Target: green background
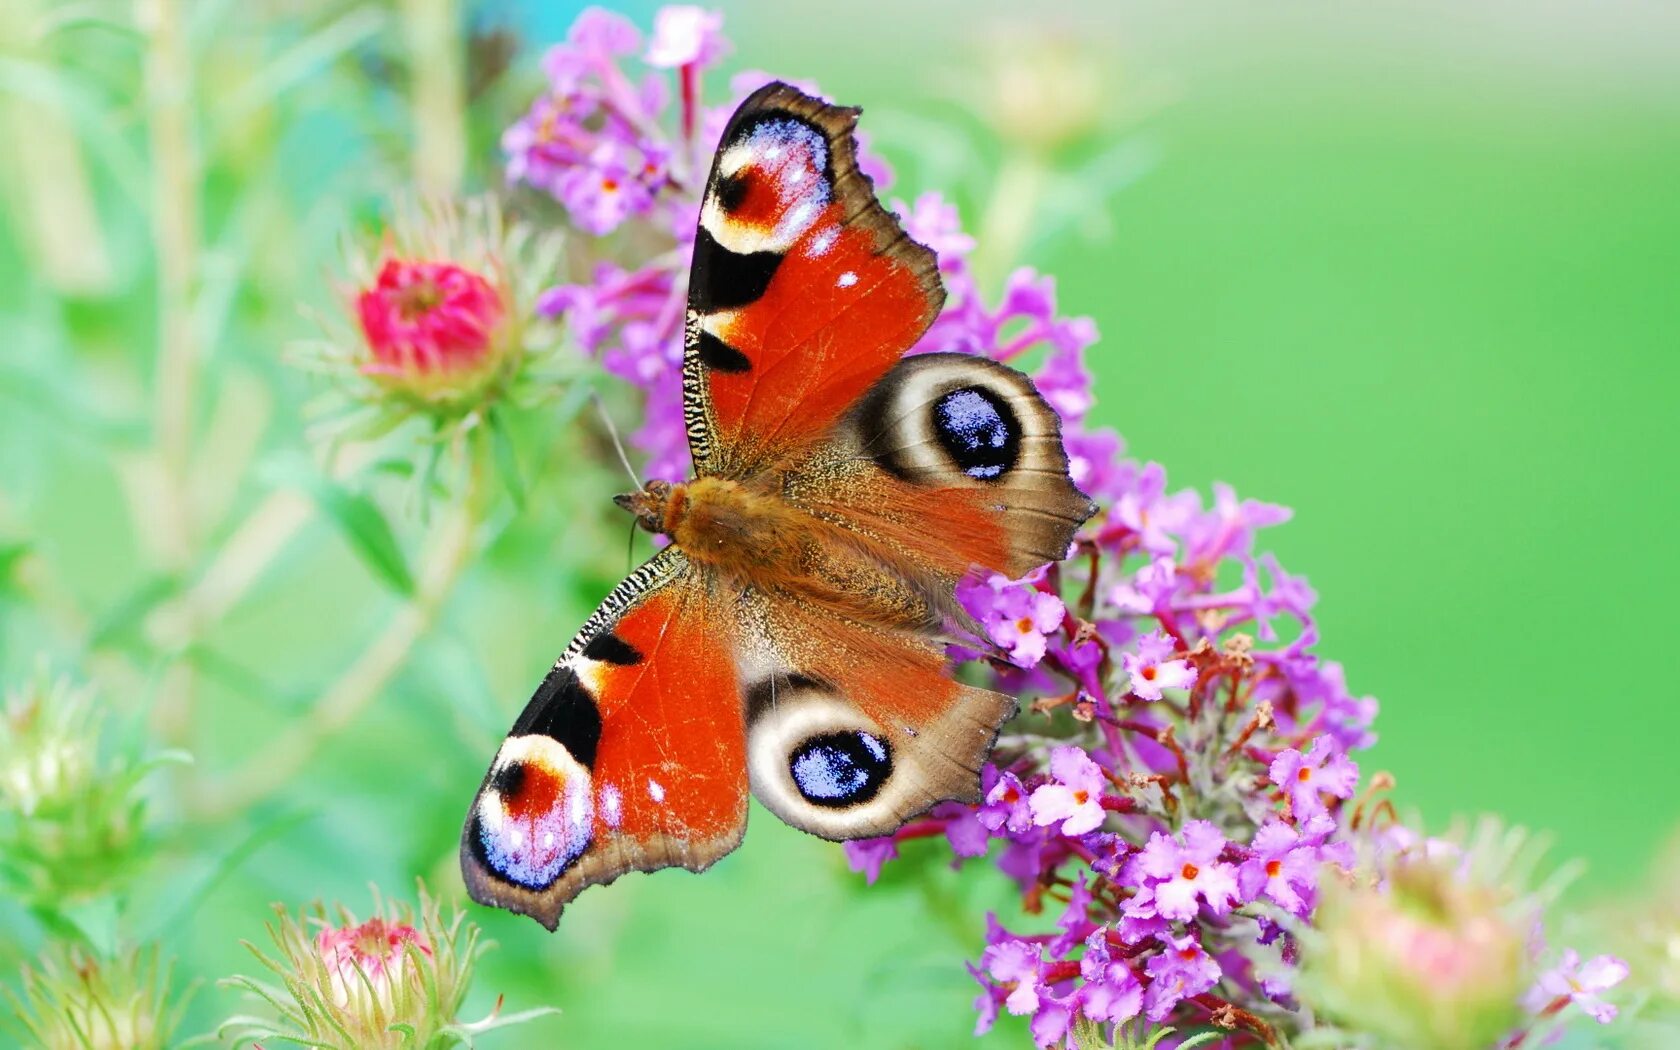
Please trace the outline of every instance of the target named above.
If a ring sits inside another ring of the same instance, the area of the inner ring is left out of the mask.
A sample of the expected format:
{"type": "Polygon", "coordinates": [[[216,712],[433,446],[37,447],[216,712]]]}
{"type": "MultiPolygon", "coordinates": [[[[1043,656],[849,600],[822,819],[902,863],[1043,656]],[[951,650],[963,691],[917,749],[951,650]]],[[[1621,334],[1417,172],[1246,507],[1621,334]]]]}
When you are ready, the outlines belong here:
{"type": "MultiPolygon", "coordinates": [[[[1680,322],[1680,16],[1651,4],[1299,4],[1075,8],[1059,17],[1103,72],[1095,132],[1055,157],[1057,178],[1020,260],[1058,278],[1062,310],[1097,319],[1098,420],[1120,428],[1134,456],[1161,461],[1177,487],[1222,482],[1297,511],[1266,543],[1320,591],[1321,653],[1344,663],[1354,692],[1380,698],[1379,744],[1360,764],[1397,775],[1396,800],[1434,823],[1487,810],[1556,834],[1559,854],[1588,860],[1580,900],[1632,887],[1680,815],[1672,753],[1680,725],[1670,614],[1680,583],[1674,546],[1680,322]]],[[[552,937],[525,920],[473,909],[501,945],[478,977],[475,1003],[559,1004],[563,1016],[487,1040],[487,1046],[931,1046],[962,1042],[973,987],[960,966],[976,949],[985,909],[1012,907],[1000,878],[916,864],[865,891],[835,849],[756,812],[746,845],[706,876],[633,877],[581,897],[552,937]]],[[[622,523],[599,504],[617,481],[561,440],[532,491],[533,512],[485,554],[392,684],[277,797],[225,826],[191,826],[138,894],[137,913],[162,916],[255,831],[263,836],[164,938],[191,977],[250,970],[236,940],[260,937],[267,902],[338,898],[365,909],[369,882],[399,894],[417,873],[447,886],[459,817],[503,725],[622,565],[622,523]]],[[[64,295],[39,282],[10,177],[0,377],[0,524],[35,538],[85,627],[142,598],[151,579],[124,504],[122,466],[146,413],[154,309],[145,204],[144,140],[120,96],[123,46],[105,40],[50,55],[92,90],[74,122],[86,142],[116,282],[97,294],[64,295]],[[89,80],[89,59],[109,49],[115,65],[89,80]]],[[[311,332],[295,303],[330,304],[337,235],[403,180],[401,93],[365,55],[386,34],[239,120],[202,184],[208,271],[226,300],[209,367],[214,405],[245,415],[260,457],[303,448],[299,406],[309,386],[277,362],[285,341],[311,332]]],[[[973,223],[992,195],[1001,148],[985,124],[986,69],[971,56],[1004,5],[727,4],[731,66],[811,79],[850,104],[900,171],[896,194],[945,189],[973,223]]],[[[387,623],[397,605],[327,525],[313,523],[209,635],[193,749],[211,773],[227,772],[292,717],[387,623]]],[[[151,706],[169,660],[129,638],[88,655],[55,618],[8,606],[0,634],[7,680],[27,674],[39,652],[92,676],[124,711],[151,706]]],[[[573,9],[501,4],[478,15],[525,35],[509,83],[474,105],[473,172],[494,172],[494,134],[524,107],[542,44],[561,35],[573,9]]],[[[223,10],[236,45],[260,52],[332,22],[348,5],[313,4],[302,19],[223,10]]],[[[227,469],[230,505],[248,508],[265,493],[263,474],[215,447],[204,458],[227,469]]],[[[6,960],[28,953],[39,932],[8,910],[6,960]]],[[[211,1025],[232,999],[201,990],[192,1019],[211,1025]]],[[[208,98],[225,70],[210,58],[196,86],[208,98]]],[[[405,542],[420,530],[395,510],[405,542]]],[[[1024,1038],[1006,1022],[997,1044],[1024,1038]]]]}

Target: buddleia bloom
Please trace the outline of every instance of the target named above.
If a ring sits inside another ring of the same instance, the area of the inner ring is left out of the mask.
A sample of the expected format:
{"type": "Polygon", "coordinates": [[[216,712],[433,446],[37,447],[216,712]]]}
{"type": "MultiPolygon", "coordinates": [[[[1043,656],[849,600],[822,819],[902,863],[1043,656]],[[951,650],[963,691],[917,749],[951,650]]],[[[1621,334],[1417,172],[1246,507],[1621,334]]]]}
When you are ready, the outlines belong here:
{"type": "Polygon", "coordinates": [[[436,1050],[470,1043],[478,1034],[527,1021],[552,1011],[541,1009],[502,1016],[499,1002],[489,1015],[473,1022],[460,1018],[476,961],[486,948],[476,927],[455,910],[446,919],[435,902],[422,889],[418,907],[376,903],[374,916],[360,921],[342,905],[331,911],[318,903],[296,915],[279,905],[268,931],[278,958],[248,943],[246,947],[281,984],[242,975],[223,981],[268,1008],[264,1013],[232,1017],[221,1026],[220,1035],[242,1045],[264,1039],[281,1040],[331,1050],[436,1050]]]}
{"type": "MultiPolygon", "coordinates": [[[[957,596],[980,634],[950,649],[1000,689],[1021,696],[1024,713],[998,740],[979,806],[944,805],[890,837],[845,845],[854,866],[874,877],[885,863],[903,863],[910,843],[944,838],[958,864],[985,858],[1018,883],[1026,913],[1045,917],[1038,928],[1017,930],[986,922],[986,948],[973,966],[981,1030],[1005,1013],[1024,1014],[1040,1047],[1125,1040],[1138,1024],[1215,1026],[1251,1042],[1274,1042],[1319,1028],[1339,984],[1301,978],[1300,963],[1326,898],[1375,862],[1398,885],[1410,842],[1383,796],[1385,777],[1360,792],[1357,753],[1374,742],[1375,700],[1352,693],[1342,666],[1319,655],[1314,591],[1259,546],[1266,531],[1290,519],[1289,510],[1215,485],[1212,497],[1170,487],[1162,465],[1127,458],[1119,434],[1087,426],[1095,398],[1083,354],[1098,336],[1089,320],[1061,316],[1052,278],[1019,269],[994,307],[980,295],[969,273],[957,214],[926,194],[904,210],[911,237],[944,246],[940,266],[951,300],[917,349],[968,352],[1006,361],[1037,354],[1036,381],[1063,417],[1063,439],[1076,480],[1103,508],[1078,535],[1068,558],[1015,581],[988,577],[964,582],[957,596]]],[[[1549,970],[1509,914],[1478,897],[1451,902],[1452,919],[1415,928],[1410,944],[1464,949],[1465,985],[1404,983],[1398,969],[1382,970],[1388,1014],[1353,1016],[1337,1030],[1345,1046],[1368,1048],[1411,1045],[1393,1035],[1406,1012],[1429,1009],[1435,993],[1455,1038],[1489,1048],[1573,1008],[1582,1016],[1608,1017],[1603,990],[1620,972],[1610,959],[1583,964],[1566,955],[1549,970]]],[[[1386,889],[1360,916],[1403,941],[1401,917],[1384,918],[1380,905],[1408,908],[1419,895],[1386,889]]]]}

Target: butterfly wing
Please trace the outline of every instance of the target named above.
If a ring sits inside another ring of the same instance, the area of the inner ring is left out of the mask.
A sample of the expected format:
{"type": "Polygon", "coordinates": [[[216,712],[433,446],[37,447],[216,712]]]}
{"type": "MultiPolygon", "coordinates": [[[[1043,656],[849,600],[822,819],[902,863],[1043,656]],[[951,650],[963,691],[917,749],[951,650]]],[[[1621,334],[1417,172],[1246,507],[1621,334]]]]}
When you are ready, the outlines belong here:
{"type": "Polygon", "coordinates": [[[981,766],[1016,703],[1007,696],[954,681],[948,675],[942,640],[944,622],[964,619],[951,597],[956,580],[978,566],[1015,577],[1064,556],[1075,531],[1095,507],[1071,482],[1057,416],[1024,375],[997,362],[958,354],[930,354],[905,359],[886,374],[813,452],[783,475],[787,501],[839,529],[840,539],[826,544],[824,574],[876,599],[867,610],[846,616],[818,602],[777,602],[754,595],[740,629],[751,788],[762,803],[791,825],[833,840],[887,834],[940,800],[978,801],[981,766]]]}
{"type": "Polygon", "coordinates": [[[775,82],[757,91],[740,106],[723,134],[705,194],[696,237],[690,282],[683,371],[685,420],[697,475],[744,476],[790,449],[821,437],[896,363],[934,320],[945,299],[932,251],[908,239],[894,217],[879,204],[869,179],[858,171],[853,130],[859,110],[830,105],[775,82]]]}
{"type": "Polygon", "coordinates": [[[1017,578],[1044,564],[1065,558],[1075,530],[1095,512],[1095,504],[1072,483],[1058,416],[1025,375],[996,361],[964,354],[936,353],[904,358],[847,413],[828,441],[790,470],[784,482],[790,500],[823,518],[839,521],[908,555],[912,563],[934,571],[946,588],[975,567],[1017,578]]]}
{"type": "Polygon", "coordinates": [[[741,660],[748,727],[748,759],[752,794],[787,824],[828,839],[843,840],[888,834],[941,800],[979,801],[979,772],[1003,723],[1015,712],[1015,700],[1005,695],[960,683],[949,677],[943,647],[931,633],[837,617],[817,607],[750,594],[742,604],[741,660]]]}
{"type": "Polygon", "coordinates": [[[745,728],[733,657],[732,616],[720,616],[706,581],[678,551],[668,548],[639,568],[613,591],[565,651],[513,726],[479,788],[463,831],[460,865],[473,899],[534,917],[552,931],[563,906],[587,886],[611,881],[625,872],[679,866],[698,872],[737,847],[744,831],[747,811],[745,728]]]}

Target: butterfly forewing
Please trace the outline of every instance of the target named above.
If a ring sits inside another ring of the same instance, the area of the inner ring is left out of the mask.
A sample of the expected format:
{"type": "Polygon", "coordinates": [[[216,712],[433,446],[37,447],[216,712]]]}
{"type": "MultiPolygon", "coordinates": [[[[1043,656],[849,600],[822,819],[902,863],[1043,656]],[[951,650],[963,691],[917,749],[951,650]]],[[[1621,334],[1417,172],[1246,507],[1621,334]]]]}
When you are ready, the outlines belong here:
{"type": "Polygon", "coordinates": [[[679,866],[699,871],[737,846],[746,822],[745,732],[730,618],[718,615],[704,582],[677,550],[667,548],[618,586],[567,649],[517,720],[480,787],[464,828],[461,857],[464,878],[473,899],[534,917],[552,930],[563,906],[587,885],[610,881],[625,872],[679,866]]]}
{"type": "Polygon", "coordinates": [[[869,179],[858,171],[853,130],[859,111],[826,104],[783,84],[770,84],[744,101],[723,134],[705,194],[695,243],[685,336],[684,389],[686,420],[696,474],[745,475],[790,449],[822,436],[913,345],[937,315],[945,297],[932,251],[908,239],[897,221],[876,199],[869,179]]]}

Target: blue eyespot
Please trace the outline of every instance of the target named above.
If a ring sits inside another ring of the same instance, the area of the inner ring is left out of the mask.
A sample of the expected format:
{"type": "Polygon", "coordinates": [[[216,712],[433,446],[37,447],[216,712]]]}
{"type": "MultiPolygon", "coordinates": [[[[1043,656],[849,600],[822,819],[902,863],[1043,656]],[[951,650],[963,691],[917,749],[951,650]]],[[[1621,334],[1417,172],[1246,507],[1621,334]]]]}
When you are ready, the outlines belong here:
{"type": "Polygon", "coordinates": [[[949,392],[935,402],[932,410],[935,435],[957,466],[970,476],[982,480],[992,480],[1000,477],[1014,466],[1019,454],[1020,427],[1008,404],[991,391],[981,387],[970,387],[949,392]]]}
{"type": "Polygon", "coordinates": [[[790,757],[790,772],[800,793],[813,804],[834,809],[866,802],[877,794],[891,772],[889,749],[884,741],[861,731],[826,733],[808,739],[795,749],[790,757]]]}

